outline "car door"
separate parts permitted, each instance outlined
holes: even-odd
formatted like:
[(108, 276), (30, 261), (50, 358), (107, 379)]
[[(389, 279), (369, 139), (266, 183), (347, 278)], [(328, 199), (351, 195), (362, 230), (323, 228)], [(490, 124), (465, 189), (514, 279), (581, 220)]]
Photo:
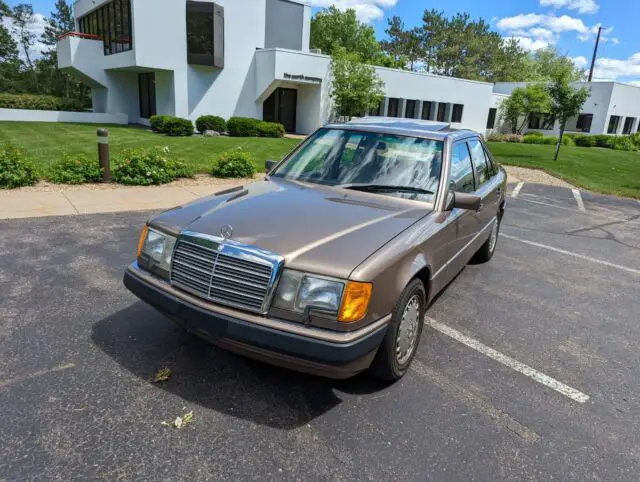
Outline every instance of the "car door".
[(473, 243), (474, 253), (489, 236), (489, 229), (499, 210), (499, 204), (501, 197), (502, 184), (496, 170), (491, 161), (480, 139), (474, 138), (467, 141), (473, 164), (476, 182), (476, 189), (475, 194), (480, 197), (482, 201), (480, 210), (472, 214), (476, 222), (475, 230), (478, 237), (477, 241)]
[[(451, 246), (447, 270), (447, 278), (452, 279), (468, 261), (468, 248), (478, 231), (478, 220), (474, 212), (465, 209), (453, 208), (451, 214), (455, 219), (455, 239)], [(449, 178), (449, 191), (473, 194), (476, 192), (475, 173), (470, 151), (466, 141), (454, 142), (452, 147), (451, 162)]]

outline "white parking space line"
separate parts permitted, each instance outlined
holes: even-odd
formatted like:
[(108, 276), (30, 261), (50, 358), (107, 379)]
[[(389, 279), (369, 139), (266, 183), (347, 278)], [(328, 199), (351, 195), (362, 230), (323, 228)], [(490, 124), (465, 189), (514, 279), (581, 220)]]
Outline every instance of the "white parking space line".
[(429, 317), (425, 317), (425, 323), (440, 332), (473, 349), (538, 382), (579, 403), (584, 403), (591, 397), (545, 374), (538, 371), (533, 368), (510, 357), (464, 334), (445, 324), (439, 322)]
[(588, 256), (576, 253), (540, 243), (535, 242), (502, 233), (501, 232), (501, 237), (508, 239), (517, 241), (522, 243), (563, 254), (580, 259), (603, 265), (609, 267), (640, 275), (640, 269), (636, 269), (612, 263)]
[(572, 189), (572, 193), (575, 199), (577, 204), (580, 211), (585, 212), (587, 212), (586, 211), (581, 195), (580, 191), (577, 189)]
[(511, 197), (516, 198), (517, 198), (524, 184), (524, 182), (519, 182), (515, 187), (512, 192)]
[(76, 367), (75, 363), (69, 363), (67, 364), (59, 365), (54, 367), (50, 369), (45, 369), (41, 370), (25, 375), (3, 380), (0, 380), (0, 388), (27, 380), (35, 378), (49, 374), (49, 373), (62, 371)]
[[(606, 219), (612, 221), (622, 222), (623, 223), (640, 225), (640, 222), (630, 219), (615, 217), (609, 215), (597, 213), (592, 211), (579, 212), (579, 214), (583, 214), (587, 216)], [(571, 208), (540, 201), (518, 197), (517, 200), (529, 203), (541, 205), (567, 211), (571, 211), (575, 213), (575, 209)]]

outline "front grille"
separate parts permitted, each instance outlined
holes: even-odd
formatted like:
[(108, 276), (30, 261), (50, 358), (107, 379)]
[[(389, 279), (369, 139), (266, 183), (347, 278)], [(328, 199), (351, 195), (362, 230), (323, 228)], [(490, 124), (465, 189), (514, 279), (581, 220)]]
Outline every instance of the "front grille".
[(178, 239), (173, 256), (171, 272), (171, 283), (194, 294), (218, 303), (255, 311), (262, 311), (265, 300), (270, 286), (273, 267), (269, 265), (255, 262), (220, 252)]

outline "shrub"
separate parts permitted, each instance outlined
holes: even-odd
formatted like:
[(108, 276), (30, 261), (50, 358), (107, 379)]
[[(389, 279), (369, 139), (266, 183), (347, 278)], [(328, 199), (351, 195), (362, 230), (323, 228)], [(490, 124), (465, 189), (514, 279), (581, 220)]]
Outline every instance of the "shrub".
[(490, 142), (504, 142), (505, 135), (504, 134), (496, 133), (492, 133), (487, 137), (487, 141)]
[(83, 155), (76, 155), (64, 154), (62, 159), (51, 167), (47, 177), (51, 182), (59, 184), (79, 184), (93, 182), (97, 182), (101, 181), (102, 171), (97, 159), (89, 159)]
[(191, 177), (194, 172), (183, 162), (169, 158), (170, 151), (168, 147), (161, 148), (157, 147), (152, 148), (132, 149), (124, 151), (115, 162), (115, 166), (112, 173), (114, 181), (122, 184), (131, 185), (143, 185), (162, 184), (170, 182), (180, 177)]
[(259, 137), (267, 137), (280, 138), (285, 135), (285, 129), (283, 125), (279, 123), (260, 121), (257, 125), (257, 131)]
[(572, 136), (563, 135), (562, 144), (562, 145), (567, 146), (575, 146), (574, 137)]
[(170, 116), (162, 115), (155, 115), (150, 117), (150, 122), (151, 128), (153, 132), (164, 132), (164, 124), (167, 119), (171, 117)]
[(635, 146), (636, 148), (640, 150), (640, 132), (636, 132), (636, 133), (630, 135), (629, 137), (631, 141)]
[(545, 135), (542, 132), (533, 130), (531, 131), (527, 131), (525, 134), (525, 136), (536, 136), (541, 137)]
[(574, 141), (577, 146), (584, 147), (593, 147), (596, 145), (596, 141), (595, 136), (587, 135), (579, 135), (574, 138)]
[(31, 163), (25, 155), (23, 150), (10, 144), (6, 144), (0, 148), (0, 188), (7, 188), (7, 189), (33, 185), (38, 181), (38, 177)]
[(162, 132), (169, 136), (183, 137), (184, 136), (193, 136), (194, 130), (193, 123), (188, 119), (168, 116), (164, 121), (162, 125)]
[(230, 135), (236, 137), (254, 137), (258, 135), (258, 131), (257, 127), (259, 122), (257, 119), (244, 117), (231, 117), (227, 123), (227, 130)]
[(513, 143), (522, 143), (524, 139), (522, 135), (516, 134), (507, 134), (506, 133), (504, 142)]
[(621, 136), (617, 137), (614, 137), (611, 143), (613, 149), (617, 150), (626, 151), (635, 151), (636, 147), (632, 141), (629, 136)]
[(211, 174), (216, 177), (225, 178), (233, 177), (240, 178), (251, 177), (256, 173), (255, 162), (255, 158), (250, 154), (239, 149), (231, 151), (225, 152), (220, 155), (215, 163)]
[(607, 148), (613, 148), (614, 142), (615, 142), (613, 137), (608, 135), (601, 134), (599, 135), (591, 136), (594, 138), (595, 144), (596, 147)]
[(208, 130), (212, 130), (220, 133), (225, 132), (226, 128), (226, 121), (222, 117), (210, 115), (200, 116), (196, 121), (196, 128), (201, 134)]
[(53, 96), (26, 94), (18, 94), (0, 93), (0, 108), (17, 109), (43, 110), (64, 111), (84, 111), (84, 107), (81, 102), (75, 99), (62, 98)]

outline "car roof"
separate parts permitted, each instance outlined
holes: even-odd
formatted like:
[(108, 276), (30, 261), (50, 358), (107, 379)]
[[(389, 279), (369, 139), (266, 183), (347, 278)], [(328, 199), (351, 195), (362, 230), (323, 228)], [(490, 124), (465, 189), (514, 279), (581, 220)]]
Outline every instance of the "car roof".
[(367, 116), (369, 117), (358, 118), (346, 123), (336, 123), (325, 126), (326, 128), (364, 131), (397, 135), (420, 137), (436, 140), (444, 140), (448, 138), (455, 140), (470, 137), (478, 137), (481, 135), (474, 130), (452, 128), (449, 123), (440, 122), (417, 119)]

